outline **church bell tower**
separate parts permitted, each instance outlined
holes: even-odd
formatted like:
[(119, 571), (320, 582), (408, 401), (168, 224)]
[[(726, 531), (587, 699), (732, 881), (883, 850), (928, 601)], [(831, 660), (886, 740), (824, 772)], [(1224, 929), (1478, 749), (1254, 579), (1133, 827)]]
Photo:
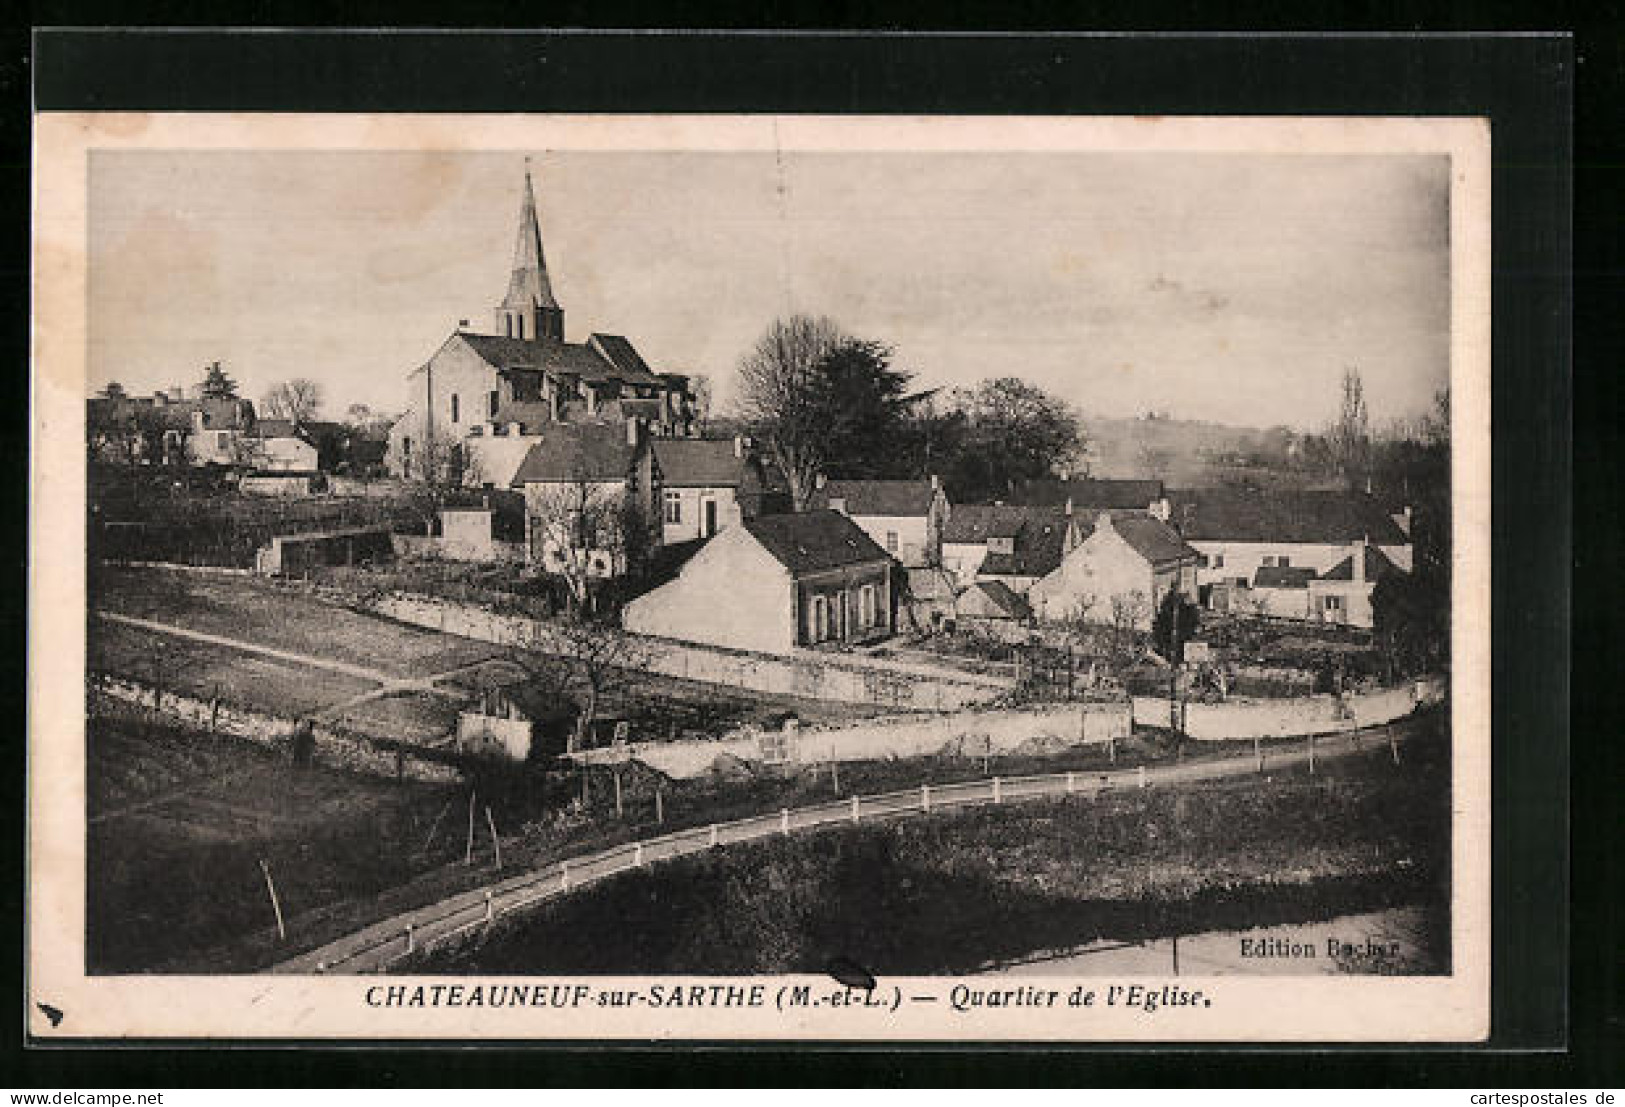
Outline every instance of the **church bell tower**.
[(495, 310), (496, 333), (503, 336), (535, 341), (539, 339), (562, 342), (564, 338), (564, 312), (553, 296), (546, 268), (530, 171), (527, 158), (524, 192), (510, 282), (506, 296)]

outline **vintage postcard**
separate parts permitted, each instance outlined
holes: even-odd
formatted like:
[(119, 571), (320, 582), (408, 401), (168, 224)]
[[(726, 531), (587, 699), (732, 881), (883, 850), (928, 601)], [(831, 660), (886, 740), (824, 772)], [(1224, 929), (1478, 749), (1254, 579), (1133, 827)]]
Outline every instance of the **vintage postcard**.
[(45, 114), (36, 119), (27, 999), (36, 1038), (1330, 1042), (1482, 1042), (1489, 1023), (1489, 125), (1477, 119)]

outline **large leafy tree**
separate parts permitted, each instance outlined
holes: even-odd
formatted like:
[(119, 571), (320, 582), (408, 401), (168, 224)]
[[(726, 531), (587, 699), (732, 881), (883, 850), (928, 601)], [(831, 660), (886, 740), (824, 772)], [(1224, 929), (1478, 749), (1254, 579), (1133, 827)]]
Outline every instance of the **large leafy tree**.
[(1079, 416), (1066, 402), (1019, 378), (1005, 377), (982, 382), (973, 389), (955, 392), (948, 413), (935, 417), (931, 432), (938, 443), (937, 458), (956, 500), (967, 502), (1003, 498), (1024, 481), (1046, 477), (1066, 469), (1075, 471), (1083, 458), (1084, 437)]
[(827, 471), (834, 476), (855, 479), (898, 478), (912, 476), (903, 444), (905, 415), (918, 398), (907, 393), (913, 375), (891, 367), (892, 349), (874, 341), (848, 339), (831, 350), (819, 365), (817, 386), (827, 395)]

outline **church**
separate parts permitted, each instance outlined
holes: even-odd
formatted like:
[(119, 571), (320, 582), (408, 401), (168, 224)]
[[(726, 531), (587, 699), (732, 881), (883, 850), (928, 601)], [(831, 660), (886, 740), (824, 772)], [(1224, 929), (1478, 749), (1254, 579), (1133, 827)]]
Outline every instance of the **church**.
[(408, 480), (437, 480), (478, 487), (508, 488), (530, 448), (558, 425), (598, 425), (623, 429), (629, 420), (654, 437), (690, 437), (696, 425), (694, 400), (686, 376), (652, 370), (626, 336), (594, 332), (583, 342), (567, 342), (564, 311), (553, 294), (545, 260), (531, 175), (527, 166), (511, 275), (506, 295), (495, 308), (493, 333), (476, 333), (461, 325), (424, 364), (409, 374), (411, 406), (391, 429), (386, 463), (391, 473)]

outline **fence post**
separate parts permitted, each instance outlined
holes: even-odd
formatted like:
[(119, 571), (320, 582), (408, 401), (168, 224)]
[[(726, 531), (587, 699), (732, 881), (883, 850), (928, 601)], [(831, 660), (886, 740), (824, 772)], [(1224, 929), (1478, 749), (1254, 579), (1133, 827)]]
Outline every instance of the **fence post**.
[(485, 922), (490, 923), (494, 917), (493, 894), (490, 889), (486, 889), (484, 895), (485, 912), (484, 917)]
[(640, 867), (644, 864), (643, 851), (643, 845), (641, 841), (634, 844), (634, 865)]
[(1147, 786), (1147, 771), (1145, 765), (1141, 764), (1138, 768), (1138, 786), (1143, 789)]
[(1400, 757), (1395, 730), (1391, 725), (1388, 730), (1390, 750), (1393, 762), (1396, 766), (1400, 763)]
[(921, 789), (921, 799), (922, 811), (929, 813), (931, 809), (931, 801), (930, 788), (929, 784), (922, 784)]
[(408, 922), (405, 927), (405, 937), (406, 953), (410, 954), (415, 951), (415, 945), (414, 924)]
[(1315, 775), (1315, 735), (1312, 733), (1308, 735), (1308, 768), (1311, 775)]
[(851, 797), (851, 817), (853, 822), (856, 823), (860, 821), (860, 796), (855, 794)]
[(714, 823), (710, 825), (708, 835), (708, 846), (713, 848), (718, 845), (718, 826)]
[(657, 788), (655, 800), (657, 824), (663, 825), (664, 820), (663, 807), (663, 789), (658, 787)]
[(1067, 772), (1065, 780), (1065, 788), (1066, 794), (1070, 795), (1075, 792), (1075, 774), (1071, 772)]
[(568, 865), (568, 861), (560, 861), (560, 890), (567, 890), (570, 885), (570, 881)]
[(789, 812), (787, 808), (781, 808), (780, 815), (780, 828), (782, 834), (788, 835), (790, 832)]
[(1263, 773), (1265, 764), (1264, 755), (1261, 744), (1261, 737), (1254, 736), (1255, 756), (1258, 772)]
[(1000, 778), (994, 777), (992, 780), (992, 797), (995, 804), (1002, 803), (1002, 790)]

